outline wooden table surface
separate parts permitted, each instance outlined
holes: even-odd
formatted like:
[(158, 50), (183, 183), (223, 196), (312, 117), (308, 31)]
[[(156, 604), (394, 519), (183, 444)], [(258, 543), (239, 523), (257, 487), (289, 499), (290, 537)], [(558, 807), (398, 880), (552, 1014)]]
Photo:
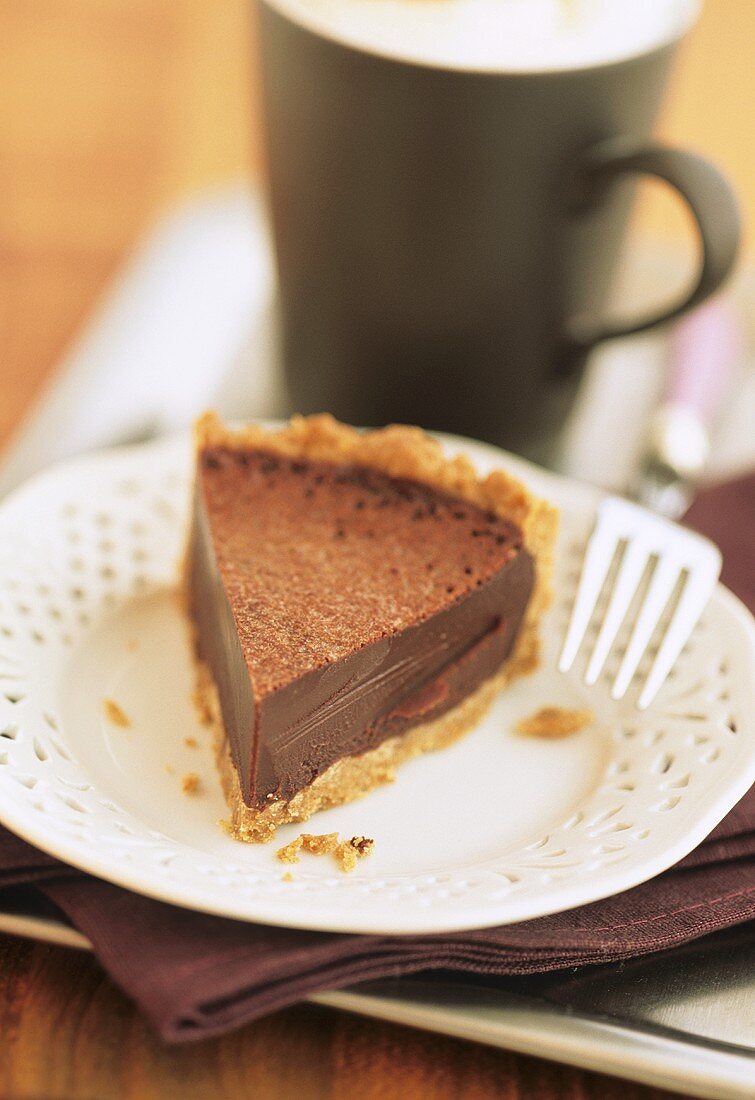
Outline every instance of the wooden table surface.
[[(256, 103), (252, 19), (243, 0), (0, 0), (0, 446), (9, 436), (108, 281), (147, 224), (172, 204), (213, 184), (255, 172), (261, 160)], [(180, 1048), (163, 1046), (87, 954), (0, 937), (0, 1097), (10, 1100), (88, 1100), (260, 1096), (266, 1098), (477, 1098), (659, 1098), (670, 1094), (475, 1045), (306, 1006), (281, 1012), (228, 1036)], [(665, 135), (713, 155), (729, 172), (751, 214), (755, 212), (755, 101), (752, 94), (751, 45), (755, 35), (754, 0), (708, 0), (703, 20), (686, 46), (663, 123)], [(661, 195), (643, 203), (639, 221), (643, 231), (677, 238), (688, 229), (671, 200)]]
[(158, 1042), (138, 1013), (104, 976), (94, 961), (84, 953), (0, 937), (0, 1096), (5, 1100), (198, 1100), (239, 1100), (244, 1097), (272, 1100), (484, 1100), (662, 1100), (674, 1094), (486, 1047), (306, 1005), (279, 1012), (225, 1037), (171, 1048)]

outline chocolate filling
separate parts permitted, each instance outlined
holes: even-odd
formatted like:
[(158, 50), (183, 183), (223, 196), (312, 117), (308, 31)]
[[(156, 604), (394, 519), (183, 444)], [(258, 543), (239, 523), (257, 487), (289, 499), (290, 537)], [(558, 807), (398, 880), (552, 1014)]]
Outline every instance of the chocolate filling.
[(359, 754), (456, 706), (499, 668), (510, 653), (532, 591), (535, 572), (517, 526), (476, 506), (407, 480), (394, 479), (375, 470), (286, 458), (261, 451), (243, 452), (215, 449), (204, 452), (199, 463), (189, 555), (189, 594), (199, 656), (208, 664), (218, 690), (223, 720), (246, 804), (261, 809), (271, 799), (289, 799), (342, 757)]

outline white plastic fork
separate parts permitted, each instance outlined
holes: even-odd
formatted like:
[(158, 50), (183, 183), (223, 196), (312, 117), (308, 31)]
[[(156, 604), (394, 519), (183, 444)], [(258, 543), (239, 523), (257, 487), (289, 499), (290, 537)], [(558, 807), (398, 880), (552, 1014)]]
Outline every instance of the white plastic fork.
[(649, 564), (653, 562), (653, 570), (611, 692), (615, 700), (624, 697), (673, 593), (683, 577), (683, 586), (638, 699), (638, 709), (647, 709), (666, 679), (707, 604), (721, 572), (721, 555), (716, 546), (705, 538), (665, 520), (628, 501), (611, 497), (600, 504), (595, 528), (588, 543), (570, 623), (559, 662), (560, 672), (568, 671), (577, 656), (619, 545), (624, 551), (585, 674), (585, 684), (596, 683)]

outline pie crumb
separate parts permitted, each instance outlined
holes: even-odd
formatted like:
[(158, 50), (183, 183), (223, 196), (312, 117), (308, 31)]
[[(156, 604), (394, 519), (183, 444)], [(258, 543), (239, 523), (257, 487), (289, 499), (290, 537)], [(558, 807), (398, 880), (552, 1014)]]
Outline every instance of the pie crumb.
[(328, 854), (335, 851), (339, 842), (339, 837), (337, 833), (329, 834), (301, 834), (291, 842), (277, 851), (277, 857), (282, 862), (290, 864), (299, 863), (299, 853), (303, 850), (315, 855)]
[(294, 875), (290, 871), (286, 871), (281, 877), (281, 881), (286, 882), (294, 882)]
[(184, 793), (193, 795), (199, 792), (200, 786), (200, 780), (198, 774), (189, 772), (182, 777), (182, 789)]
[(103, 700), (103, 708), (107, 719), (113, 724), (123, 728), (131, 727), (131, 721), (119, 704), (109, 697)]
[(298, 863), (300, 851), (305, 851), (315, 855), (333, 854), (343, 872), (350, 872), (355, 868), (359, 859), (369, 854), (374, 846), (374, 840), (361, 836), (357, 836), (341, 842), (338, 832), (329, 834), (301, 834), (287, 845), (279, 849), (276, 854), (278, 859), (283, 863), (292, 864)]
[(586, 728), (594, 722), (594, 714), (588, 709), (569, 709), (557, 707), (543, 707), (530, 716), (519, 721), (516, 726), (516, 732), (523, 735), (550, 739), (557, 739), (570, 736)]
[(334, 854), (342, 870), (347, 873), (353, 871), (360, 858), (369, 854), (374, 846), (374, 839), (358, 836), (340, 843)]
[(199, 686), (196, 686), (192, 693), (192, 700), (198, 712), (201, 723), (208, 726), (212, 725), (213, 719), (213, 715), (208, 705), (205, 695)]
[(184, 744), (188, 747), (193, 749), (198, 747), (198, 741), (193, 737), (185, 737), (184, 740)]
[(303, 841), (303, 836), (299, 836), (293, 841), (277, 850), (276, 855), (281, 862), (289, 864), (294, 864), (299, 862), (299, 853), (301, 849)]

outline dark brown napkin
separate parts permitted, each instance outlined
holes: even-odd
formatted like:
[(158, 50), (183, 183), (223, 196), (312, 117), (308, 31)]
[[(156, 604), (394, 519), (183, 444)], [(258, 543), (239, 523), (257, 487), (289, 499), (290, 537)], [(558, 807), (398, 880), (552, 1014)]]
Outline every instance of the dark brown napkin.
[[(0, 890), (26, 885), (54, 906), (90, 940), (104, 969), (140, 1006), (166, 1040), (179, 1041), (216, 1034), (315, 993), (368, 980), (441, 969), (476, 975), (524, 975), (615, 961), (676, 946), (711, 932), (755, 918), (755, 787), (696, 850), (670, 870), (647, 883), (609, 899), (552, 916), (499, 928), (423, 937), (350, 936), (253, 925), (187, 911), (141, 897), (66, 867), (5, 830), (0, 830)], [(689, 517), (716, 540), (724, 551), (727, 584), (754, 606), (749, 552), (741, 553), (747, 527), (751, 546), (755, 532), (755, 476), (704, 494)]]
[(723, 555), (722, 582), (734, 592), (755, 613), (755, 483), (755, 472), (711, 488), (700, 494), (687, 513), (684, 522), (720, 545)]

